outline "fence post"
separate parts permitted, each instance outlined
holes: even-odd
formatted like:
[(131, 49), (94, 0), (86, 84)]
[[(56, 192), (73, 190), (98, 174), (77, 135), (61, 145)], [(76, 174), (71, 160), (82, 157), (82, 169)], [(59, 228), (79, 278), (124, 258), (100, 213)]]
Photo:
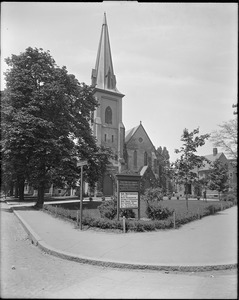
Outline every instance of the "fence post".
[(57, 204), (55, 207), (55, 218), (57, 215)]
[(77, 217), (76, 215), (77, 219), (77, 227), (79, 227), (79, 210), (77, 208)]
[(123, 216), (123, 232), (125, 233), (126, 232), (125, 223), (125, 216)]
[(200, 208), (198, 208), (198, 219), (200, 219)]
[(173, 213), (173, 217), (174, 229), (176, 228), (176, 213), (174, 209)]

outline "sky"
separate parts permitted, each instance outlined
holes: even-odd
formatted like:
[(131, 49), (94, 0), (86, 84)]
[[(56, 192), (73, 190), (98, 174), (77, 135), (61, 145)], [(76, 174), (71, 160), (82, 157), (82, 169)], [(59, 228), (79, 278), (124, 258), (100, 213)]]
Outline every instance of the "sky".
[[(132, 1), (106, 1), (102, 3), (86, 2), (1, 2), (1, 90), (5, 88), (4, 73), (8, 67), (3, 60), (13, 54), (18, 55), (28, 47), (48, 49), (59, 67), (65, 66), (70, 74), (74, 74), (79, 81), (91, 85), (91, 72), (95, 65), (104, 13), (106, 13), (114, 71), (116, 77), (118, 90), (125, 95), (123, 99), (123, 121), (126, 131), (142, 123), (151, 140), (155, 147), (166, 147), (169, 152), (170, 160), (174, 161), (178, 156), (174, 151), (182, 146), (181, 138), (184, 128), (187, 128), (190, 132), (199, 127), (199, 134), (205, 134), (220, 129), (218, 126), (236, 117), (233, 113), (232, 105), (237, 103), (238, 97), (238, 3), (140, 3)], [(203, 147), (198, 148), (198, 155), (205, 155), (212, 154), (213, 144), (208, 140)]]

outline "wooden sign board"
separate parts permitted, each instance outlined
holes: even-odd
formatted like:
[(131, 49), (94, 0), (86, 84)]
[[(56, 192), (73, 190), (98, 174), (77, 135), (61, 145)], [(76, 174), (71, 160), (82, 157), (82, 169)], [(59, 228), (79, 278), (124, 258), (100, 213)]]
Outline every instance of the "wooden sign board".
[(131, 181), (121, 180), (123, 181), (119, 181), (119, 190), (122, 191), (139, 191), (139, 181)]
[(141, 176), (137, 174), (131, 175), (133, 174), (118, 174), (116, 175), (117, 181), (117, 188), (118, 192), (117, 203), (117, 218), (119, 221), (119, 213), (120, 209), (138, 209), (138, 219), (140, 219), (140, 182)]

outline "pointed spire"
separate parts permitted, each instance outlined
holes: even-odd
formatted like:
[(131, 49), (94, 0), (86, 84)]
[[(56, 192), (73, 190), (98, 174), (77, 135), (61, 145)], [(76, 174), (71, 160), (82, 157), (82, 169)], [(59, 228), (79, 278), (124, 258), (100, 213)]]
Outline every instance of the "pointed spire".
[(104, 11), (104, 14), (103, 25), (107, 25), (106, 17), (106, 13)]
[(117, 88), (116, 87), (116, 78), (114, 74), (112, 59), (111, 54), (110, 43), (109, 38), (108, 27), (106, 17), (106, 13), (104, 13), (104, 17), (102, 27), (99, 45), (98, 49), (96, 62), (95, 69), (92, 70), (92, 85), (102, 89), (111, 90), (118, 92)]

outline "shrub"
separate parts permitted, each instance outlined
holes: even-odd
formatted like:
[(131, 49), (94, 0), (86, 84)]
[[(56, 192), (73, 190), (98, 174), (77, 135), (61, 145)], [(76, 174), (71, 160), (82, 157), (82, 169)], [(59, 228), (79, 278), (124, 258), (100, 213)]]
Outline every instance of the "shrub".
[(237, 202), (237, 196), (234, 194), (236, 193), (230, 192), (227, 193), (222, 195), (222, 199), (220, 200), (225, 201), (230, 201), (234, 203), (235, 205)]
[(104, 201), (98, 208), (100, 212), (100, 214), (102, 218), (106, 218), (112, 220), (114, 219), (117, 213), (117, 201), (115, 200), (111, 200), (107, 201)]
[(146, 214), (148, 217), (149, 218), (153, 220), (162, 220), (166, 219), (173, 214), (173, 211), (165, 207), (163, 207), (156, 201), (147, 201), (146, 210)]
[(129, 221), (131, 222), (127, 222), (126, 225), (126, 230), (128, 231), (132, 231), (141, 232), (145, 231), (145, 226), (144, 228), (145, 222), (141, 221)]
[(206, 207), (205, 206), (206, 211), (208, 211), (210, 215), (214, 214), (216, 211), (216, 207), (214, 205), (210, 205)]
[[(176, 227), (180, 227), (182, 225), (186, 224), (190, 222), (198, 219), (198, 214), (192, 213), (188, 213), (184, 214), (176, 214)], [(209, 212), (208, 213), (209, 215)]]
[(160, 188), (150, 188), (146, 189), (146, 190), (144, 194), (144, 199), (147, 201), (151, 201), (155, 200), (159, 201), (163, 200), (163, 196), (162, 189)]
[(123, 209), (125, 210), (121, 210), (120, 215), (121, 217), (125, 216), (127, 218), (135, 218), (135, 212), (131, 209)]
[[(117, 213), (117, 201), (116, 199), (112, 199), (102, 203), (98, 208), (100, 212), (101, 218), (106, 218), (112, 220), (116, 217)], [(135, 218), (135, 212), (131, 209), (121, 209), (120, 211), (120, 215), (121, 217), (124, 216), (127, 218)]]

